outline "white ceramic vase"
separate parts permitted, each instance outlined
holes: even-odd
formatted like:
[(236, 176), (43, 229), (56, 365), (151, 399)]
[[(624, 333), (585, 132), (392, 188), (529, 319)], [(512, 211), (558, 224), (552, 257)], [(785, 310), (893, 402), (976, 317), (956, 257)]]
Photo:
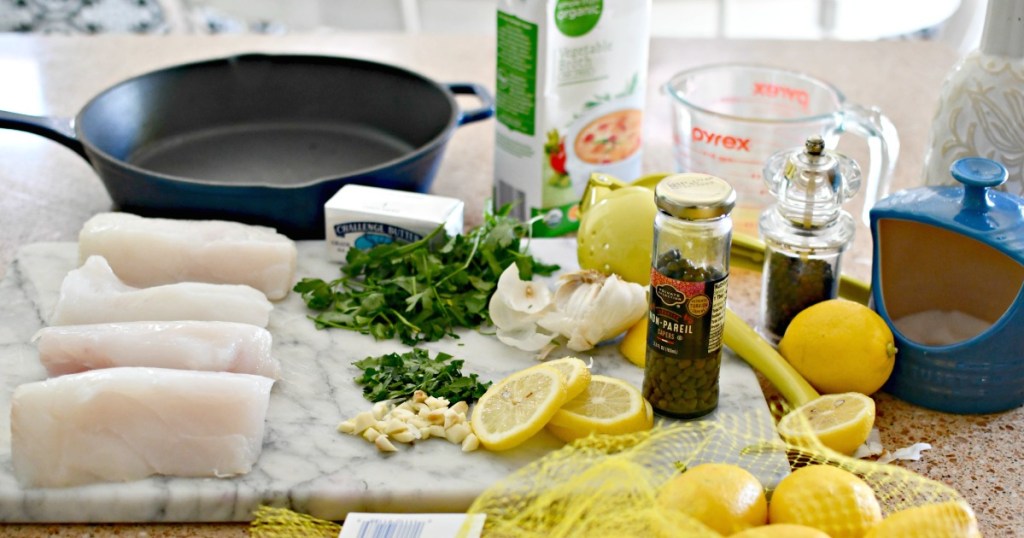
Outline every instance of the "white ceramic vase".
[(931, 129), (925, 161), (924, 182), (928, 185), (942, 185), (955, 183), (948, 170), (955, 160), (965, 157), (980, 156), (999, 161), (1008, 169), (1009, 177), (1002, 190), (1024, 197), (1024, 0), (989, 0), (981, 46), (963, 57), (949, 74), (942, 87), (939, 104)]

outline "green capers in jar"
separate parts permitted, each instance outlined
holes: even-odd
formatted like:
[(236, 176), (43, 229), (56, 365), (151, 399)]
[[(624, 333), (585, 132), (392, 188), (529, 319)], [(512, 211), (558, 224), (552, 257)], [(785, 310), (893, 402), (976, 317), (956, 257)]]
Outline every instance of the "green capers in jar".
[(726, 180), (705, 174), (683, 173), (666, 177), (655, 187), (655, 201), (659, 211), (655, 216), (646, 364), (643, 391), (657, 414), (680, 418), (695, 418), (711, 412), (717, 407), (721, 344), (720, 334), (723, 328), (728, 277), (729, 247), (732, 225), (729, 214), (735, 203), (735, 192)]

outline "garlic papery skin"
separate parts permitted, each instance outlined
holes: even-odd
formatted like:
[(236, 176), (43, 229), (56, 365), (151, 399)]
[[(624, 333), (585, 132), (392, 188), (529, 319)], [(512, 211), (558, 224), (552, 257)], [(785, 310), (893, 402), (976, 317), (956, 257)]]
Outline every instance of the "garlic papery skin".
[(496, 334), (499, 340), (507, 345), (526, 351), (537, 352), (548, 346), (557, 335), (541, 331), (537, 323), (546, 313), (552, 305), (552, 293), (544, 283), (520, 280), (517, 265), (512, 264), (502, 272), (489, 303), (489, 316), (497, 329)]
[(535, 323), (529, 326), (518, 327), (514, 329), (498, 329), (496, 333), (497, 338), (503, 343), (510, 346), (524, 351), (535, 352), (540, 352), (552, 345), (552, 341), (558, 335), (539, 331), (539, 326)]
[(497, 283), (496, 290), (491, 299), (492, 306), (496, 298), (505, 303), (510, 310), (522, 314), (538, 314), (550, 306), (552, 298), (551, 292), (545, 284), (537, 282), (520, 280), (518, 267), (513, 263), (502, 272)]
[(642, 318), (648, 309), (645, 287), (635, 283), (624, 281), (616, 275), (606, 275), (594, 270), (583, 270), (561, 276), (554, 296), (553, 307), (539, 322), (540, 327), (567, 337), (567, 347), (574, 351), (590, 350), (600, 342), (619, 335)]

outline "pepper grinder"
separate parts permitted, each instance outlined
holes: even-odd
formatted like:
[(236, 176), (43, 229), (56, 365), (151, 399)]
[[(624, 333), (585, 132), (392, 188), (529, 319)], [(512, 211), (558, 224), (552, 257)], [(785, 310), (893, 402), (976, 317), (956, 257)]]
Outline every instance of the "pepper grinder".
[(766, 245), (763, 272), (759, 330), (769, 342), (778, 343), (794, 316), (802, 310), (814, 304), (837, 296), (841, 271), (841, 255), (850, 245), (855, 228), (852, 216), (841, 208), (842, 204), (853, 197), (861, 185), (861, 170), (855, 161), (834, 151), (826, 150), (822, 136), (811, 136), (802, 147), (777, 152), (767, 160), (764, 169), (764, 178), (770, 192), (778, 202), (762, 213), (759, 223), (759, 231)]

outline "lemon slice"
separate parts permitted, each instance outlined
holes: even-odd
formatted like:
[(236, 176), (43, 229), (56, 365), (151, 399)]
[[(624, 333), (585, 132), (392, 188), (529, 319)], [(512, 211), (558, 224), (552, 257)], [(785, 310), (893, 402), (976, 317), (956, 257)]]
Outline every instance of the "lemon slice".
[(812, 447), (816, 446), (814, 437), (823, 445), (842, 454), (850, 455), (867, 440), (875, 420), (875, 404), (871, 398), (861, 393), (852, 392), (848, 393), (823, 395), (795, 409), (783, 417), (778, 424), (778, 430), (781, 436), (792, 444)]
[(567, 401), (572, 400), (586, 389), (591, 380), (591, 373), (589, 368), (583, 360), (573, 357), (564, 357), (564, 358), (548, 361), (537, 366), (554, 368), (565, 376), (567, 394)]
[(559, 438), (567, 442), (593, 434), (624, 434), (650, 429), (653, 424), (653, 413), (649, 410), (649, 406), (639, 390), (629, 383), (619, 379), (600, 375), (593, 375), (585, 390), (578, 396), (568, 402), (557, 411), (548, 424), (548, 429)]
[(493, 451), (507, 450), (521, 444), (541, 430), (567, 400), (567, 389), (564, 375), (555, 369), (542, 364), (515, 373), (492, 385), (474, 406), (470, 422), (473, 432), (484, 447)]

